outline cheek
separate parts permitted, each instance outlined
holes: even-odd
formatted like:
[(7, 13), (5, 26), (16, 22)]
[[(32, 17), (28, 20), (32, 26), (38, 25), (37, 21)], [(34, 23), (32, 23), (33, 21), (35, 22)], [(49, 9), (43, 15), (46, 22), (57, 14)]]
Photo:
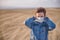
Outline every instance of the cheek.
[(44, 15), (45, 14), (41, 15), (44, 16)]

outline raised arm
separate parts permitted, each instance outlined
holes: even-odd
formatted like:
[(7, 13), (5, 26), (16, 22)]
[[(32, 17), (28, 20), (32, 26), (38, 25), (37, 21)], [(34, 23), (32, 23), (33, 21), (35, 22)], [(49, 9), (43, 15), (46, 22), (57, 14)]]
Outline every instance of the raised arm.
[(33, 21), (33, 18), (30, 18), (25, 21), (25, 25), (30, 28), (32, 28), (32, 25), (31, 25)]
[(47, 17), (45, 18), (48, 25), (48, 30), (50, 31), (54, 29), (55, 29), (56, 26), (54, 22), (52, 21)]

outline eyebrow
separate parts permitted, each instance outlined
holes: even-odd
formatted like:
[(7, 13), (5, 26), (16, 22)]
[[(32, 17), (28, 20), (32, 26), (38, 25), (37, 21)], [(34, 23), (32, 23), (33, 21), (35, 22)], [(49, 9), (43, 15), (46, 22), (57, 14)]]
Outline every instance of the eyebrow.
[(37, 16), (40, 17), (45, 17), (43, 16)]

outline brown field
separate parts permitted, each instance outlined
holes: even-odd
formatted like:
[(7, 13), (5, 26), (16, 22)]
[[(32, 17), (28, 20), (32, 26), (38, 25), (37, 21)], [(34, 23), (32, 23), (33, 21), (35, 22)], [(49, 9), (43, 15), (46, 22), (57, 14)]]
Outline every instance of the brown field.
[[(29, 40), (30, 37), (29, 33), (30, 35), (30, 29), (23, 24), (25, 23), (23, 23), (25, 19), (33, 16), (36, 10), (37, 9), (17, 9), (15, 10), (0, 10), (0, 40)], [(59, 32), (60, 28), (60, 9), (47, 8), (46, 11), (47, 9), (47, 16), (52, 19), (55, 23), (56, 25), (56, 29), (52, 30), (54, 31), (49, 31), (49, 37), (48, 35), (49, 39), (50, 40), (60, 40), (60, 30)]]

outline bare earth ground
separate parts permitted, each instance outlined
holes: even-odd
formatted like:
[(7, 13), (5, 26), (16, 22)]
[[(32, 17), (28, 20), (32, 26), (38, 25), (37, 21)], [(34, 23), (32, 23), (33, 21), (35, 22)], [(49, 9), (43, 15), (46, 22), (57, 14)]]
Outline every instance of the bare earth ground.
[[(18, 9), (14, 10), (0, 10), (0, 40), (29, 40), (30, 34), (29, 36), (30, 32), (30, 29), (23, 24), (25, 23), (23, 23), (25, 19), (26, 19), (33, 16), (36, 10), (34, 9)], [(49, 32), (49, 37), (48, 35), (49, 39), (50, 40), (60, 40), (60, 9), (57, 9), (50, 8), (46, 9), (47, 11), (47, 16), (52, 20), (53, 20), (56, 25), (56, 29), (54, 29), (54, 30)]]

